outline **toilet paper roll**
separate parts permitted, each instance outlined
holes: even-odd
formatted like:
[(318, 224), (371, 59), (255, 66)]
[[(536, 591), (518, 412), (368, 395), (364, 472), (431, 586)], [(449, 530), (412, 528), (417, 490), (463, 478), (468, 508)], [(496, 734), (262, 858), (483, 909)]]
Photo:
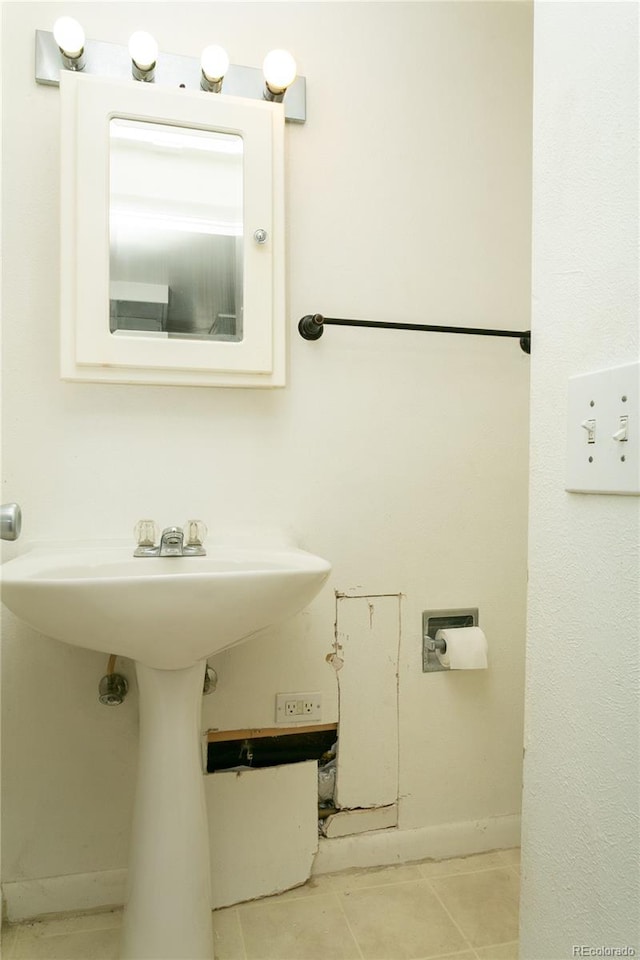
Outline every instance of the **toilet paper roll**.
[(446, 644), (446, 652), (437, 654), (439, 660), (442, 665), (452, 670), (477, 669), (486, 669), (488, 665), (488, 646), (486, 636), (480, 627), (469, 627), (449, 628), (441, 629), (436, 632), (436, 640), (444, 640)]

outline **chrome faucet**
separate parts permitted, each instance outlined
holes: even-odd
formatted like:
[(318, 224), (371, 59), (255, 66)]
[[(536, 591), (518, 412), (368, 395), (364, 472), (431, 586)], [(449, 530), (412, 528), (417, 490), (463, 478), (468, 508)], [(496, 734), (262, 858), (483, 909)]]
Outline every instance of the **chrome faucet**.
[(177, 526), (166, 527), (162, 532), (159, 544), (156, 543), (158, 532), (158, 528), (154, 521), (148, 520), (142, 520), (136, 525), (135, 532), (138, 544), (133, 557), (206, 556), (206, 551), (202, 544), (207, 532), (206, 526), (202, 521), (190, 520), (185, 525), (185, 529)]
[(159, 551), (159, 556), (183, 556), (184, 532), (181, 527), (172, 526), (164, 529), (161, 536)]

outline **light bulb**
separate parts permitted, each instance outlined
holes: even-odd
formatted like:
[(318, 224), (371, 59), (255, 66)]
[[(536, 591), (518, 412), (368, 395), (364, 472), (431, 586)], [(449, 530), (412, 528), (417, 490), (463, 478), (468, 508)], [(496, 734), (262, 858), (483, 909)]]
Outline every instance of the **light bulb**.
[(215, 45), (211, 45), (204, 48), (201, 55), (201, 69), (206, 79), (214, 83), (220, 81), (225, 75), (229, 67), (229, 58), (225, 50), (221, 46)]
[(268, 87), (271, 92), (277, 94), (282, 93), (292, 84), (296, 77), (297, 68), (294, 58), (288, 51), (277, 49), (268, 53), (263, 62), (263, 72)]
[(85, 34), (83, 29), (79, 22), (73, 18), (68, 16), (63, 16), (54, 22), (53, 31), (54, 39), (58, 46), (62, 51), (64, 55), (70, 59), (78, 59), (82, 53), (85, 42)]
[(158, 54), (158, 46), (154, 38), (148, 33), (144, 31), (136, 31), (131, 36), (129, 40), (129, 53), (133, 62), (140, 70), (145, 71), (149, 70), (155, 65)]

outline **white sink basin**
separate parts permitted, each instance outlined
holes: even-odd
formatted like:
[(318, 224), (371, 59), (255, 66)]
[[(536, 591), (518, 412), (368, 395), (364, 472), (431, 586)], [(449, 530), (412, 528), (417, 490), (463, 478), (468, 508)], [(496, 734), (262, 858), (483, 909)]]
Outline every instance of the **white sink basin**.
[(18, 617), (42, 633), (71, 644), (124, 656), (158, 669), (184, 668), (240, 641), (263, 628), (279, 622), (299, 612), (314, 598), (328, 577), (331, 567), (324, 559), (290, 547), (259, 548), (207, 545), (208, 556), (133, 558), (131, 547), (96, 544), (59, 548), (38, 548), (2, 565), (2, 600)]

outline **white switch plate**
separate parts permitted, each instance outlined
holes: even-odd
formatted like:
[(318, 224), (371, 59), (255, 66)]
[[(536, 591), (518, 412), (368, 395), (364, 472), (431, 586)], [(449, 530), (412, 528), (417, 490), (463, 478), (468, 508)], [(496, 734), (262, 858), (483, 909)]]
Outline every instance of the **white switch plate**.
[[(640, 361), (616, 367), (570, 378), (568, 393), (567, 476), (566, 489), (571, 492), (628, 495), (640, 495)], [(627, 440), (616, 440), (614, 436), (624, 424), (625, 416)], [(588, 429), (582, 425), (595, 420), (595, 427)]]

